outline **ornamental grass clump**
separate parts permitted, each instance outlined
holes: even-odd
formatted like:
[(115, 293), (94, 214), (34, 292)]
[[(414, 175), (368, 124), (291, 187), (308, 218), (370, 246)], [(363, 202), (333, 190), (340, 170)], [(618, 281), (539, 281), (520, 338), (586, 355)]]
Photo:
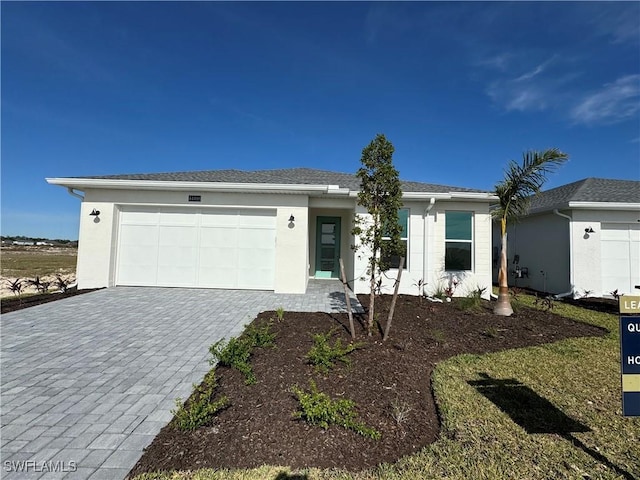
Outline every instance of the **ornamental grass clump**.
[(295, 395), (301, 408), (292, 415), (297, 419), (302, 419), (312, 425), (321, 427), (326, 430), (330, 425), (337, 425), (354, 431), (360, 435), (376, 440), (381, 437), (380, 432), (368, 426), (361, 422), (357, 421), (357, 414), (355, 410), (356, 404), (352, 400), (346, 399), (339, 399), (333, 400), (326, 394), (319, 391), (314, 381), (310, 379), (310, 393), (301, 389), (296, 385), (291, 388), (291, 392)]

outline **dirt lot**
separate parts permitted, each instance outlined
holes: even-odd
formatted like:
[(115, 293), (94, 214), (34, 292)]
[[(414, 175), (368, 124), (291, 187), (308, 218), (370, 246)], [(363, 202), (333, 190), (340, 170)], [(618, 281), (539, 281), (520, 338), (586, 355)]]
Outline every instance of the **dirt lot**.
[(36, 293), (36, 288), (28, 284), (26, 280), (32, 280), (38, 277), (44, 282), (51, 282), (50, 290), (56, 290), (54, 283), (58, 274), (64, 279), (74, 283), (75, 279), (77, 248), (65, 247), (35, 246), (10, 246), (1, 248), (0, 252), (1, 258), (0, 297), (15, 296), (8, 286), (17, 279), (22, 280), (23, 287), (22, 294), (29, 294)]

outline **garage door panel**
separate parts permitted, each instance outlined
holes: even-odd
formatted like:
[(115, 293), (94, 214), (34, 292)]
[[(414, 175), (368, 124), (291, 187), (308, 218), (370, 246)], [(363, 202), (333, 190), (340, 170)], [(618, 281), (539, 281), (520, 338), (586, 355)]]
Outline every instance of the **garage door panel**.
[(200, 232), (201, 237), (200, 244), (201, 248), (213, 248), (217, 247), (222, 248), (230, 246), (235, 246), (237, 243), (239, 234), (237, 228), (220, 227), (222, 228), (207, 227), (201, 229)]
[(607, 294), (617, 289), (619, 293), (637, 293), (634, 287), (640, 284), (640, 225), (634, 224), (609, 224), (603, 223), (601, 227), (601, 253), (602, 285), (603, 293)]
[(214, 210), (216, 211), (203, 212), (200, 219), (201, 226), (205, 227), (209, 226), (218, 228), (223, 227), (237, 228), (238, 224), (238, 212), (235, 210)]
[(159, 216), (157, 211), (153, 211), (146, 209), (147, 210), (133, 211), (121, 211), (121, 224), (126, 225), (158, 225)]
[(176, 211), (172, 212), (160, 212), (159, 217), (159, 224), (167, 226), (190, 226), (197, 227), (197, 219), (198, 219), (196, 214), (186, 214), (183, 212), (179, 212)]
[(275, 233), (273, 230), (248, 228), (242, 230), (243, 234), (238, 239), (238, 248), (247, 248), (251, 249), (255, 248), (268, 249), (272, 249), (275, 245)]
[(225, 288), (273, 289), (275, 274), (275, 211), (268, 212), (257, 210), (248, 211), (235, 209), (196, 210), (158, 208), (154, 211), (147, 208), (138, 211), (122, 211), (118, 254), (117, 284)]

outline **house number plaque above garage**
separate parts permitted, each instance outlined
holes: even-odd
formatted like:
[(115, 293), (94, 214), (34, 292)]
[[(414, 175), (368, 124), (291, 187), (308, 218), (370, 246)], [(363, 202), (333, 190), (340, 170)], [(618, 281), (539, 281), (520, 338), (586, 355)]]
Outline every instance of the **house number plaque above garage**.
[(188, 197), (188, 201), (191, 202), (201, 202), (201, 196), (199, 195), (189, 195)]

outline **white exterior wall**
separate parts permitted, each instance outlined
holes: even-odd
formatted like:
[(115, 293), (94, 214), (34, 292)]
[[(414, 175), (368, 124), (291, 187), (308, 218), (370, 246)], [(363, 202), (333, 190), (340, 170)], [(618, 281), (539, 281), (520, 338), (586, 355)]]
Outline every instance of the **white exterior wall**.
[[(508, 223), (507, 232), (508, 285), (513, 286), (531, 288), (542, 292), (546, 291), (555, 294), (564, 293), (571, 290), (570, 269), (569, 220), (552, 213), (541, 214)], [(515, 255), (519, 255), (519, 267), (528, 269), (528, 278), (515, 278), (514, 273), (515, 266), (513, 262)], [(501, 244), (500, 233), (500, 223), (496, 221), (494, 225), (494, 247), (498, 249), (498, 261)], [(494, 266), (494, 278), (496, 282), (499, 266), (497, 262)]]
[[(425, 292), (434, 293), (439, 287), (445, 286), (454, 275), (459, 281), (455, 296), (464, 296), (478, 287), (485, 287), (485, 297), (488, 298), (491, 291), (491, 222), (488, 203), (478, 202), (437, 201), (425, 219), (425, 213), (429, 205), (429, 201), (406, 201), (403, 208), (410, 209), (409, 221), (407, 267), (403, 272), (399, 292), (403, 294), (417, 295), (419, 292), (416, 284), (421, 279), (426, 281)], [(444, 272), (445, 248), (445, 210), (466, 211), (473, 211), (473, 267), (471, 271), (463, 272)], [(367, 252), (360, 250), (356, 253), (354, 263), (355, 275), (354, 289), (355, 293), (369, 293), (369, 283), (366, 275), (367, 265)], [(390, 269), (383, 278), (383, 293), (392, 293), (395, 280), (398, 273), (397, 269)], [(368, 216), (361, 207), (357, 207), (356, 213), (363, 216)]]
[[(573, 278), (576, 295), (581, 295), (586, 291), (590, 291), (590, 296), (608, 296), (610, 292), (603, 290), (602, 281), (600, 232), (602, 231), (601, 223), (637, 223), (640, 219), (640, 211), (588, 210), (574, 209), (572, 213), (573, 221), (572, 231), (573, 261)], [(585, 228), (593, 227), (594, 233), (586, 235)]]
[[(304, 195), (251, 194), (206, 192), (170, 192), (135, 190), (88, 189), (85, 193), (85, 199), (82, 203), (77, 268), (78, 285), (80, 289), (114, 286), (115, 277), (116, 249), (118, 241), (118, 206), (123, 205), (167, 206), (191, 208), (222, 207), (263, 207), (276, 209), (276, 256), (275, 289), (276, 293), (305, 293), (307, 284), (308, 234), (308, 197)], [(201, 195), (202, 202), (187, 202), (190, 195)], [(98, 220), (88, 214), (94, 209), (101, 211)], [(294, 226), (290, 228), (288, 218), (293, 214), (295, 218)]]
[[(631, 211), (572, 209), (559, 212), (572, 217), (571, 221), (550, 212), (543, 214), (526, 217), (508, 226), (509, 285), (514, 286), (513, 266), (512, 261), (515, 254), (520, 255), (519, 266), (529, 268), (529, 279), (524, 278), (516, 280), (518, 286), (529, 287), (539, 291), (545, 290), (544, 278), (540, 271), (546, 272), (546, 291), (556, 294), (572, 292), (578, 297), (588, 292), (590, 296), (605, 296), (610, 294), (603, 290), (602, 282), (601, 247), (600, 233), (602, 229), (602, 223), (634, 224), (640, 220), (640, 211)], [(494, 248), (500, 248), (499, 224), (494, 221)], [(590, 227), (595, 231), (591, 234), (585, 233), (585, 229)], [(494, 266), (494, 279), (497, 279), (497, 266)]]

